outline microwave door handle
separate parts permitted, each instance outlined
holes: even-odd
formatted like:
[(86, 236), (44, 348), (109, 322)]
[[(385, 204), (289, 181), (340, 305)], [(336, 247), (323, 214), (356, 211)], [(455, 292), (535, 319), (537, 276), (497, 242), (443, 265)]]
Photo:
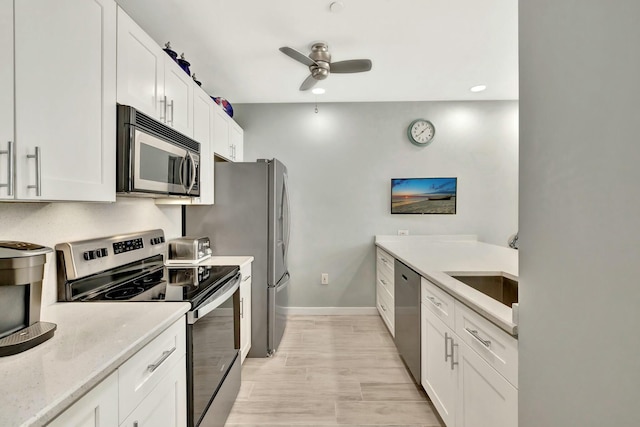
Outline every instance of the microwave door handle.
[(195, 160), (192, 154), (189, 150), (187, 153), (188, 154), (188, 158), (191, 164), (191, 172), (190, 183), (187, 190), (187, 194), (190, 194), (196, 182), (197, 178), (197, 172)]
[(181, 161), (179, 169), (179, 175), (180, 185), (181, 185), (185, 188), (186, 188), (183, 177), (184, 173), (184, 166), (186, 158), (187, 157), (185, 157), (181, 159)]

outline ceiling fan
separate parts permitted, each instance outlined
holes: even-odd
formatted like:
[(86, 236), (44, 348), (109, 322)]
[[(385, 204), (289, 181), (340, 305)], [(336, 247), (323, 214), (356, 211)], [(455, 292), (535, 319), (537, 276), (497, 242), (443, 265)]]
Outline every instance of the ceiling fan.
[(367, 59), (359, 59), (331, 62), (331, 55), (328, 50), (328, 45), (324, 42), (317, 42), (312, 44), (311, 49), (311, 53), (307, 56), (300, 52), (290, 47), (281, 47), (279, 50), (293, 59), (308, 66), (311, 74), (305, 79), (300, 87), (300, 91), (305, 91), (310, 89), (320, 80), (326, 79), (330, 73), (352, 73), (365, 72), (371, 70), (372, 66), (371, 60)]

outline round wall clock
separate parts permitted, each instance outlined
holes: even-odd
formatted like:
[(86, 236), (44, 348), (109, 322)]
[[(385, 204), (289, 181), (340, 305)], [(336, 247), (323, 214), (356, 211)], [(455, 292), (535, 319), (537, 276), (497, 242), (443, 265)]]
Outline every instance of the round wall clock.
[(435, 128), (433, 124), (429, 121), (424, 119), (417, 119), (412, 121), (408, 128), (407, 134), (410, 141), (414, 144), (420, 146), (425, 146), (429, 144), (432, 140), (435, 134)]

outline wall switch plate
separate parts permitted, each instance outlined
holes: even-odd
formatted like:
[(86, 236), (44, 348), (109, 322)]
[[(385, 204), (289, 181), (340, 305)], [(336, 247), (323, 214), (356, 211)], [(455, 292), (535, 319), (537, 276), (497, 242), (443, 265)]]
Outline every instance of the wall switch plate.
[(399, 229), (398, 231), (398, 235), (403, 236), (408, 236), (409, 234), (409, 230), (403, 229)]
[(321, 284), (325, 284), (325, 285), (329, 284), (329, 282), (328, 273), (322, 273), (321, 276)]

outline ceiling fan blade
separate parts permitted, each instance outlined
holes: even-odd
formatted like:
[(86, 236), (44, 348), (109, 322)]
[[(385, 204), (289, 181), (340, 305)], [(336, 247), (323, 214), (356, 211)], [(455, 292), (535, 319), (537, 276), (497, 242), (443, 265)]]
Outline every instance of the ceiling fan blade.
[(301, 86), (300, 87), (300, 91), (305, 91), (311, 89), (317, 82), (317, 80), (312, 76), (314, 75), (309, 75), (303, 82)]
[(352, 73), (365, 72), (371, 70), (372, 66), (371, 60), (367, 59), (358, 59), (354, 60), (349, 60), (334, 62), (330, 63), (330, 69), (331, 73)]
[(300, 52), (292, 48), (288, 47), (282, 47), (278, 50), (295, 60), (304, 64), (308, 66), (317, 65), (317, 63), (307, 56)]

